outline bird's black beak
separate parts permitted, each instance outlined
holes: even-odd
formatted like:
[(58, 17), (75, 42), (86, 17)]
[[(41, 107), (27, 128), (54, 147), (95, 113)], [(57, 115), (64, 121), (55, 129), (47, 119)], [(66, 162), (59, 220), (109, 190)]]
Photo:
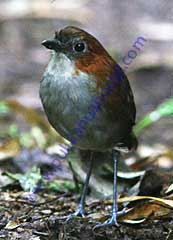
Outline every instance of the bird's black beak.
[(42, 45), (49, 49), (57, 51), (61, 49), (61, 44), (59, 40), (55, 39), (52, 39), (48, 40), (44, 40), (42, 43)]

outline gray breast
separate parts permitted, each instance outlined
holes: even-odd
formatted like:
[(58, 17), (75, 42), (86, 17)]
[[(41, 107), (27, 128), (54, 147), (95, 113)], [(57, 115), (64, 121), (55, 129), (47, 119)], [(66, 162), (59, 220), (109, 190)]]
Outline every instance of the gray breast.
[(74, 129), (76, 122), (83, 118), (87, 111), (92, 99), (96, 95), (94, 94), (95, 82), (91, 83), (88, 79), (88, 75), (80, 71), (79, 75), (74, 74), (75, 70), (74, 64), (63, 54), (54, 54), (51, 59), (49, 64), (45, 72), (42, 80), (40, 84), (40, 95), (45, 111), (50, 122), (57, 131), (64, 136), (66, 136), (68, 131)]
[[(87, 113), (88, 113), (88, 109), (91, 105), (94, 98), (97, 97), (95, 89), (96, 89), (95, 81), (88, 81), (88, 75), (82, 72), (77, 75), (75, 73), (75, 68), (73, 63), (63, 54), (54, 54), (51, 59), (49, 64), (44, 74), (43, 79), (40, 84), (40, 96), (46, 113), (49, 121), (52, 125), (61, 135), (70, 140), (68, 135), (73, 132), (76, 127), (76, 124), (81, 120), (85, 118)], [(92, 121), (89, 121), (85, 130), (84, 136), (78, 138), (76, 145), (81, 148), (84, 149), (103, 150), (113, 146), (120, 138), (118, 129), (123, 129), (120, 122), (112, 122), (108, 114), (107, 110), (102, 106), (100, 111), (98, 111), (96, 115)]]

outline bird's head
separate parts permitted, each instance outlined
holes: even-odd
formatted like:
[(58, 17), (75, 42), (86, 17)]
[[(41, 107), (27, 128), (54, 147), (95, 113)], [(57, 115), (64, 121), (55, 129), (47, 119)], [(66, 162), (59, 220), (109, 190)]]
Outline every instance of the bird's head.
[(101, 44), (97, 39), (87, 32), (79, 28), (70, 26), (64, 28), (59, 31), (55, 32), (55, 35), (53, 39), (45, 40), (42, 43), (43, 46), (54, 51), (58, 54), (60, 53), (65, 55), (68, 59), (74, 62), (77, 72), (78, 70), (83, 72), (97, 76), (99, 78), (98, 81), (101, 81), (107, 77), (111, 73), (112, 67), (115, 62), (113, 60)]

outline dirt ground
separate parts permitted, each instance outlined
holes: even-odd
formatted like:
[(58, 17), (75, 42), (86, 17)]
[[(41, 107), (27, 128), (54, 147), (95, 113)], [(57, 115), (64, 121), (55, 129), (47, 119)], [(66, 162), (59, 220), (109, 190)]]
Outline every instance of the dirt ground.
[[(144, 223), (136, 225), (121, 223), (120, 224), (119, 228), (115, 227), (109, 227), (102, 229), (92, 230), (98, 220), (94, 217), (93, 212), (96, 215), (102, 212), (101, 222), (105, 220), (103, 213), (108, 216), (108, 212), (105, 212), (104, 208), (105, 208), (104, 202), (96, 202), (95, 204), (87, 205), (88, 216), (85, 218), (76, 218), (67, 223), (63, 219), (59, 220), (58, 218), (65, 215), (69, 212), (68, 209), (75, 209), (75, 205), (73, 202), (77, 200), (70, 194), (61, 194), (57, 197), (48, 195), (42, 195), (40, 202), (33, 203), (23, 199), (22, 198), (23, 193), (21, 191), (20, 194), (13, 193), (9, 194), (1, 193), (1, 198), (0, 202), (1, 206), (0, 225), (1, 230), (0, 233), (0, 239), (7, 240), (17, 239), (26, 240), (43, 240), (47, 239), (52, 240), (122, 240), (150, 240), (154, 239), (161, 240), (173, 240), (173, 221), (172, 216), (156, 220), (148, 220)], [(100, 203), (101, 207), (98, 207)]]

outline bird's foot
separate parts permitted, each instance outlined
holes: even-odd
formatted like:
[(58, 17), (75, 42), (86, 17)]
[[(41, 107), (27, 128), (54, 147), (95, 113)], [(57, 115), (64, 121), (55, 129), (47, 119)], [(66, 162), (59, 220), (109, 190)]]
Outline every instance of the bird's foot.
[(85, 212), (83, 207), (79, 206), (76, 211), (72, 214), (68, 216), (67, 217), (66, 222), (68, 222), (72, 219), (76, 217), (83, 217), (81, 218), (85, 217)]
[(103, 223), (99, 223), (92, 229), (94, 230), (102, 227), (113, 226), (119, 227), (119, 225), (117, 221), (117, 218), (125, 214), (125, 209), (122, 210), (117, 212), (118, 213), (113, 213), (110, 219), (107, 220)]
[(71, 214), (64, 216), (60, 216), (55, 219), (60, 220), (64, 220), (62, 219), (67, 220), (64, 222), (68, 222), (72, 219), (76, 217), (85, 217), (85, 212), (83, 207), (79, 206), (75, 212)]

